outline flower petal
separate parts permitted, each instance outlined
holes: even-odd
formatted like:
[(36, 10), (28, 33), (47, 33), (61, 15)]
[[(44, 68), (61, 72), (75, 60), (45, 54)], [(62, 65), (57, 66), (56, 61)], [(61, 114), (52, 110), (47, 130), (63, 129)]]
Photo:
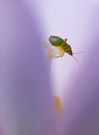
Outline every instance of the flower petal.
[(44, 33), (40, 32), (40, 22), (37, 18), (35, 12), (31, 13), (29, 9), (25, 4), (24, 1), (18, 0), (14, 0), (8, 1), (0, 1), (0, 64), (0, 98), (1, 116), (4, 124), (4, 135), (52, 135), (56, 132), (54, 112), (53, 101), (53, 96), (51, 90), (48, 66), (45, 60), (43, 52), (41, 45), (42, 45), (43, 37)]

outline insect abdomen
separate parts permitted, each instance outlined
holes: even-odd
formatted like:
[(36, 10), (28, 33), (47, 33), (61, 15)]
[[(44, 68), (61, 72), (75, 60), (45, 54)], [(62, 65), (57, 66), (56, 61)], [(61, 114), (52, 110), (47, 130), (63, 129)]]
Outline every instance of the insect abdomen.
[(49, 41), (52, 45), (57, 46), (61, 46), (61, 44), (65, 41), (63, 39), (57, 36), (50, 36), (49, 39)]

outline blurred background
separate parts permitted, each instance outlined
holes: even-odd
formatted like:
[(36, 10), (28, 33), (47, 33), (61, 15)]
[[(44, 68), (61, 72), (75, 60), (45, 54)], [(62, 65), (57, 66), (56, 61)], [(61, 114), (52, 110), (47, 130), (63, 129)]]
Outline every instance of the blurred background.
[[(1, 129), (0, 135), (57, 135), (99, 135), (99, 97), (98, 99), (99, 91), (99, 63), (98, 59), (99, 55), (98, 51), (99, 49), (99, 1), (97, 0), (51, 0), (35, 0), (37, 1), (29, 0), (1, 0), (0, 3), (0, 54), (0, 64), (1, 62), (0, 71), (0, 121)], [(75, 59), (67, 55), (64, 56), (64, 57), (53, 60), (47, 59), (47, 51), (43, 46), (48, 43), (48, 38), (52, 35), (59, 36), (63, 38), (67, 38), (68, 43), (70, 44), (74, 52), (84, 52), (76, 56), (80, 63), (80, 66), (75, 60)], [(63, 108), (63, 112), (62, 117), (57, 116), (55, 112), (55, 103), (53, 97), (58, 96), (62, 100)]]

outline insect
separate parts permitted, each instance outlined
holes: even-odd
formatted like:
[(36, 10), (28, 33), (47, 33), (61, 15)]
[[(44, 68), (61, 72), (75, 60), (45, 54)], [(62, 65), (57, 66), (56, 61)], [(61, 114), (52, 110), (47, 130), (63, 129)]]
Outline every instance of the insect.
[(49, 46), (48, 51), (48, 57), (50, 58), (54, 58), (63, 57), (65, 53), (66, 53), (71, 56), (73, 56), (79, 63), (79, 61), (75, 58), (77, 57), (74, 57), (74, 54), (77, 54), (75, 53), (73, 53), (71, 46), (67, 43), (67, 39), (62, 39), (61, 37), (55, 36), (50, 36), (49, 39), (49, 43), (53, 46)]

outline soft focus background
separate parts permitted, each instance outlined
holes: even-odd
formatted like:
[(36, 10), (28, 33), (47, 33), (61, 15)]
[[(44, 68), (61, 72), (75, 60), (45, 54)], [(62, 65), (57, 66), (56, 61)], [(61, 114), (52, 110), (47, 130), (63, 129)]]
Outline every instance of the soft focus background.
[(55, 119), (54, 106), (52, 90), (50, 83), (50, 77), (48, 63), (44, 57), (43, 47), (41, 47), (44, 40), (44, 31), (41, 30), (42, 26), (42, 22), (39, 17), (40, 12), (32, 4), (32, 12), (31, 7), (29, 1), (19, 0), (5, 0), (0, 2), (0, 64), (0, 120), (0, 128), (1, 130), (0, 135), (39, 135), (50, 134), (54, 135), (56, 131), (56, 124)]
[[(51, 0), (1, 0), (0, 4), (0, 63), (0, 120), (1, 130), (0, 135), (59, 135), (99, 135), (99, 97), (98, 99), (99, 91), (99, 63), (98, 59), (99, 55), (98, 53), (99, 47), (99, 1), (97, 0)], [(68, 43), (72, 46), (74, 52), (84, 51), (85, 52), (76, 56), (80, 62), (80, 66), (71, 56), (66, 55), (62, 58), (50, 61), (51, 60), (47, 59), (46, 50), (43, 45), (48, 42), (48, 37), (51, 35), (57, 35), (68, 39)], [(64, 112), (62, 117), (57, 118), (55, 114), (54, 107), (54, 103), (53, 96), (58, 95), (62, 99), (64, 108)]]

